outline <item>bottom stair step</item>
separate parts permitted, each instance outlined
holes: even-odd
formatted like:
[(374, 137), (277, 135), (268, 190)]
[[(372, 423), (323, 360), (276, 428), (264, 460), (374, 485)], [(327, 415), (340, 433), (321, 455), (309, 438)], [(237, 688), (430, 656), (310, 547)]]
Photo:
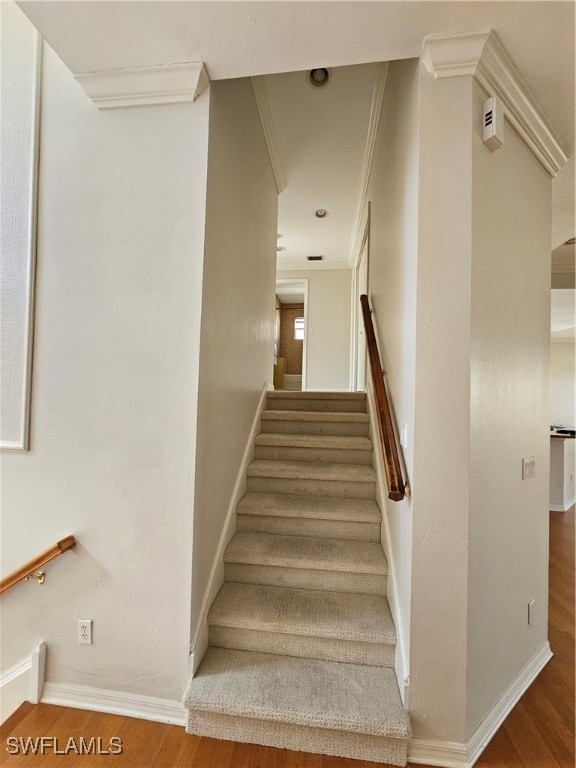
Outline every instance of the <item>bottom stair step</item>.
[(411, 732), (408, 714), (402, 707), (394, 673), (390, 669), (216, 648), (209, 648), (195, 677), (190, 682), (184, 702), (188, 710), (187, 731), (194, 734), (305, 751), (400, 765), (406, 765), (408, 740)]

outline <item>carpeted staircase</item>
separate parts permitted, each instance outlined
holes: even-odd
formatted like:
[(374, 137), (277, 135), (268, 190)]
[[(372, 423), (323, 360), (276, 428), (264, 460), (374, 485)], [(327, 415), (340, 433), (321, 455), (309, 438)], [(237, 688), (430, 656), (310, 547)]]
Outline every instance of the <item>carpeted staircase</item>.
[(191, 681), (185, 698), (188, 733), (405, 766), (411, 722), (400, 701), (394, 670), (395, 631), (386, 598), (387, 565), (380, 542), (380, 511), (375, 500), (376, 481), (364, 394), (292, 392), (269, 392), (267, 409), (262, 416), (262, 432), (255, 438), (255, 456), (247, 471), (247, 493), (237, 506), (237, 531), (225, 553), (225, 582), (209, 611), (210, 645), (195, 677)]

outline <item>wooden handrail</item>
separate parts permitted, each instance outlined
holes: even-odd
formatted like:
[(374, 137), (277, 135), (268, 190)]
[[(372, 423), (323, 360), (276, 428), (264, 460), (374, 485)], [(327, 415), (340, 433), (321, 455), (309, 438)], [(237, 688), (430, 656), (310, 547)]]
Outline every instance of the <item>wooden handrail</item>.
[(52, 547), (48, 549), (15, 571), (0, 582), (0, 593), (4, 592), (19, 582), (30, 576), (50, 561), (76, 546), (76, 542), (74, 536), (70, 535), (59, 541)]
[(369, 303), (367, 295), (363, 294), (360, 298), (371, 372), (375, 395), (380, 436), (383, 450), (385, 471), (389, 493), (388, 498), (394, 501), (401, 501), (405, 496), (406, 485), (403, 476), (396, 436), (393, 425), (392, 417), (385, 385)]

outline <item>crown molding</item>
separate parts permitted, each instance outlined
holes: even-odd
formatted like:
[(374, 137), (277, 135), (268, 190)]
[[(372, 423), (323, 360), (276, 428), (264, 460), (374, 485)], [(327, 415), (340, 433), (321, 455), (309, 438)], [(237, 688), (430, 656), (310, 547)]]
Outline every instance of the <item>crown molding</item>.
[(350, 265), (355, 267), (361, 251), (365, 229), (365, 222), (363, 218), (377, 135), (380, 119), (389, 65), (387, 61), (377, 65), (373, 91), (370, 115), (359, 188), (351, 245)]
[(133, 69), (118, 69), (75, 75), (76, 79), (97, 108), (103, 110), (139, 106), (161, 105), (194, 102), (209, 85), (209, 78), (203, 62), (194, 62)]
[(251, 77), (253, 90), (267, 146), (270, 161), (278, 194), (279, 194), (286, 188), (287, 183), (283, 167), (278, 139), (274, 120), (266, 84), (265, 76)]
[(495, 33), (489, 30), (480, 32), (428, 37), (424, 39), (421, 60), (428, 71), (437, 79), (471, 76), (492, 96), (496, 96), (503, 105), (506, 119), (537, 160), (552, 177), (558, 173), (567, 161), (568, 155), (499, 41)]

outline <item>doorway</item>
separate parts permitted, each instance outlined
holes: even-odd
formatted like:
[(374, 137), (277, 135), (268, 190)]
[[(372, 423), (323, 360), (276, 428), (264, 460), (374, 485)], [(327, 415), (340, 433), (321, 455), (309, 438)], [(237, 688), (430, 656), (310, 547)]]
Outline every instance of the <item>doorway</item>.
[(306, 369), (307, 365), (308, 307), (308, 279), (277, 279), (276, 284), (275, 358), (274, 383), (274, 389), (305, 391), (307, 387)]

